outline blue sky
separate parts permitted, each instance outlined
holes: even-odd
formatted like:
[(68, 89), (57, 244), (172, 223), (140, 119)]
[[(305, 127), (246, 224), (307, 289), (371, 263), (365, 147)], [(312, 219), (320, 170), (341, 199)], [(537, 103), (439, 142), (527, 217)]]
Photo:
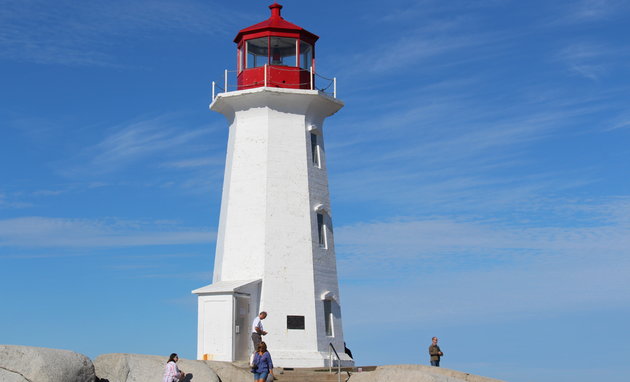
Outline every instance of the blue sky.
[[(360, 364), (428, 363), (427, 348), (433, 335), (438, 335), (445, 353), (442, 366), (512, 381), (625, 381), (630, 371), (630, 281), (630, 3), (622, 0), (558, 1), (306, 1), (284, 0), (283, 17), (319, 35), (317, 55), (319, 73), (338, 78), (338, 95), (347, 105), (326, 123), (325, 134), (346, 341)], [(4, 307), (0, 316), (0, 343), (71, 349), (92, 357), (109, 352), (168, 354), (174, 351), (186, 358), (196, 357), (196, 298), (189, 292), (211, 281), (227, 134), (225, 118), (208, 110), (212, 80), (221, 81), (224, 69), (234, 69), (235, 49), (232, 40), (238, 30), (268, 18), (270, 1), (227, 2), (192, 0), (84, 1), (0, 0), (0, 32), (0, 287)]]

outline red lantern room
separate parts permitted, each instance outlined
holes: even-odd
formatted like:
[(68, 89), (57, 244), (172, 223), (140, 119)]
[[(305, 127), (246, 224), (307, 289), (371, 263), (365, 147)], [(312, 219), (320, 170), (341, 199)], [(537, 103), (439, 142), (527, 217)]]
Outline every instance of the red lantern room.
[(284, 20), (281, 16), (282, 5), (275, 3), (269, 6), (271, 10), (271, 17), (264, 21), (239, 31), (235, 39), (238, 47), (237, 66), (238, 90), (260, 87), (273, 87), (303, 89), (314, 89), (314, 70), (315, 42), (319, 37), (294, 24)]

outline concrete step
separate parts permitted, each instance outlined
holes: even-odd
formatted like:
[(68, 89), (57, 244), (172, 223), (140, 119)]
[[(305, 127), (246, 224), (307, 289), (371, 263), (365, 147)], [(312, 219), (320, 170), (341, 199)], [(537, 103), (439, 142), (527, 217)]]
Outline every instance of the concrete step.
[[(337, 374), (337, 369), (333, 369), (331, 373), (328, 368), (274, 368), (276, 382), (340, 382), (338, 381), (347, 382), (352, 373), (364, 371), (372, 371), (376, 369), (376, 366), (363, 366), (361, 367), (345, 367), (341, 368), (341, 379)], [(246, 362), (235, 362), (234, 365), (248, 371), (250, 370)]]
[(347, 381), (350, 375), (346, 372), (341, 372), (341, 377), (340, 379), (336, 372), (330, 373), (328, 371), (322, 372), (309, 371), (307, 372), (284, 371), (282, 374), (276, 373), (277, 382), (336, 382), (340, 381), (345, 382)]
[[(328, 368), (306, 368), (284, 369), (278, 369), (274, 370), (277, 382), (336, 382), (341, 381), (346, 382), (353, 372), (357, 372), (357, 367), (353, 368), (342, 368), (340, 379), (335, 369), (333, 369), (331, 373)], [(361, 367), (361, 371), (370, 371), (375, 369), (375, 366), (369, 366), (365, 367)]]

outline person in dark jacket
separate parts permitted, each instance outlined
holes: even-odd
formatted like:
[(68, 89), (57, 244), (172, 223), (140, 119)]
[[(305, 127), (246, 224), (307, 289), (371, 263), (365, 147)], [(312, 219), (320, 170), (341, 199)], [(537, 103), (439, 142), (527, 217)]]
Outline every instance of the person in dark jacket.
[(437, 344), (438, 340), (437, 336), (432, 338), (432, 343), (429, 347), (430, 361), (431, 365), (434, 366), (439, 367), (440, 361), (441, 356), (443, 356), (443, 354), (441, 350)]
[(254, 382), (265, 382), (269, 374), (273, 375), (273, 363), (270, 354), (267, 350), (266, 342), (261, 342), (258, 346), (256, 353), (255, 353), (253, 362), (254, 366), (252, 369), (252, 373), (254, 373)]

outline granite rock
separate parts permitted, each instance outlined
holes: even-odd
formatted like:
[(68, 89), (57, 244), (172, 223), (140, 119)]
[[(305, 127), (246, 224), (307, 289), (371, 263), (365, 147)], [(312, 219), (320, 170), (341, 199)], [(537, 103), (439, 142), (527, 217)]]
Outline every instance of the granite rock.
[(251, 382), (253, 379), (253, 374), (251, 373), (249, 368), (244, 368), (238, 367), (234, 364), (230, 362), (212, 361), (197, 361), (200, 362), (204, 362), (217, 373), (219, 377), (222, 382)]
[[(148, 355), (132, 354), (115, 353), (100, 355), (93, 361), (98, 382), (137, 382), (158, 381), (162, 380), (165, 367), (168, 357)], [(177, 364), (181, 371), (187, 374), (186, 378), (183, 382), (193, 381), (216, 382), (220, 382), (218, 375), (209, 365), (202, 361), (180, 359)]]
[(95, 378), (94, 367), (90, 359), (83, 355), (71, 351), (15, 345), (0, 345), (0, 381), (7, 382), (93, 382)]
[(385, 366), (378, 366), (374, 371), (366, 372), (354, 372), (348, 382), (503, 382), (499, 380), (466, 373), (445, 368), (420, 365), (389, 365)]

